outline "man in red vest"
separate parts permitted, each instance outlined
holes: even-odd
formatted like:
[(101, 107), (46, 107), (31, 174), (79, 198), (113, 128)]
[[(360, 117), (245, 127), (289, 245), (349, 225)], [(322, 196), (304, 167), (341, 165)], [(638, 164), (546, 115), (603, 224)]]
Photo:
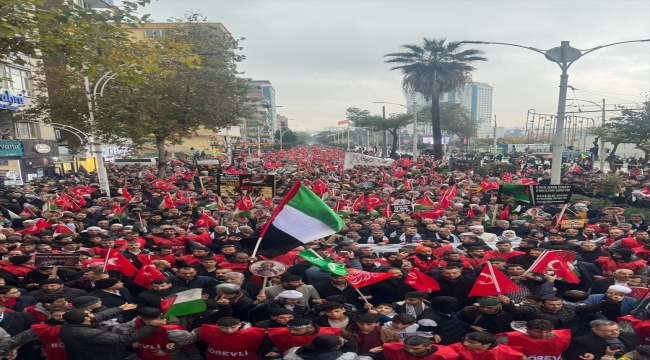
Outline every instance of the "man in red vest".
[(474, 332), (466, 335), (463, 343), (456, 343), (448, 346), (459, 354), (458, 360), (521, 360), (526, 358), (521, 349), (522, 348), (511, 346), (498, 344), (494, 335), (487, 332)]
[(537, 319), (526, 322), (526, 331), (513, 331), (497, 335), (498, 342), (505, 345), (521, 347), (524, 354), (530, 359), (558, 360), (562, 359), (562, 353), (569, 347), (571, 340), (571, 332), (569, 329), (555, 330), (553, 325), (550, 321), (543, 319)]
[[(184, 358), (198, 358), (199, 354), (197, 350), (193, 345), (196, 340), (195, 336), (178, 324), (178, 319), (173, 317), (168, 319), (165, 325), (158, 326), (156, 332), (140, 340), (137, 355), (140, 360), (170, 360), (174, 359), (174, 355), (182, 353)], [(162, 313), (160, 309), (151, 307), (143, 307), (138, 310), (137, 317), (129, 322), (121, 324), (114, 328), (114, 332), (122, 334), (128, 334), (143, 327), (145, 323), (160, 319)], [(172, 348), (167, 346), (171, 343), (175, 344)]]
[[(342, 336), (341, 329), (328, 327), (320, 327), (313, 324), (311, 320), (303, 318), (296, 318), (289, 321), (286, 328), (269, 328), (267, 336), (263, 342), (261, 347), (262, 353), (267, 357), (277, 358), (282, 356), (285, 352), (294, 347), (298, 347), (311, 344), (314, 338), (320, 335), (330, 334)], [(349, 340), (345, 347), (354, 347)], [(356, 349), (348, 349), (353, 351), (354, 353)]]
[(641, 271), (647, 266), (647, 262), (644, 260), (640, 260), (635, 257), (632, 249), (623, 248), (610, 251), (611, 255), (611, 258), (602, 256), (597, 259), (597, 264), (602, 271), (602, 276), (607, 277), (614, 277), (616, 269), (628, 269), (639, 275), (645, 275)]
[(433, 345), (432, 340), (428, 338), (420, 336), (411, 336), (406, 338), (403, 343), (399, 342), (389, 343), (383, 344), (383, 352), (384, 358), (394, 360), (454, 360), (458, 359), (458, 353), (446, 346), (440, 345)]
[(224, 317), (217, 320), (215, 325), (204, 324), (199, 328), (193, 330), (193, 334), (205, 342), (209, 346), (206, 350), (206, 356), (207, 360), (258, 360), (258, 351), (265, 336), (266, 329), (257, 327), (252, 327), (248, 324), (242, 323), (239, 319), (232, 317)]

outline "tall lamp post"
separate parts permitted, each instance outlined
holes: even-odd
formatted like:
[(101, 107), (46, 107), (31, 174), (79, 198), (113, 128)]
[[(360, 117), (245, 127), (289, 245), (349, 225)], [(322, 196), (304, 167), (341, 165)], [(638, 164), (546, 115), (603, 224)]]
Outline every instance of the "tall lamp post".
[(499, 42), (471, 41), (462, 41), (459, 43), (472, 44), (488, 44), (512, 46), (530, 50), (544, 55), (546, 59), (557, 64), (561, 70), (559, 97), (554, 140), (551, 175), (551, 184), (561, 184), (562, 156), (564, 149), (564, 140), (563, 136), (564, 126), (564, 118), (566, 107), (566, 99), (568, 83), (568, 68), (576, 61), (582, 57), (592, 52), (603, 48), (621, 44), (641, 42), (649, 42), (650, 39), (643, 39), (618, 42), (599, 46), (590, 49), (582, 50), (577, 49), (570, 46), (568, 41), (561, 41), (561, 45), (547, 50), (543, 50), (531, 47), (515, 44)]
[[(414, 116), (413, 127), (412, 151), (413, 157), (415, 160), (417, 157), (417, 118), (416, 107), (417, 105), (414, 101), (412, 111)], [(389, 104), (394, 105), (401, 106), (407, 109), (407, 113), (409, 111), (409, 107), (406, 105), (401, 104), (397, 103), (387, 102), (374, 102), (372, 103), (383, 104)], [(384, 143), (386, 140), (386, 135), (384, 132)]]

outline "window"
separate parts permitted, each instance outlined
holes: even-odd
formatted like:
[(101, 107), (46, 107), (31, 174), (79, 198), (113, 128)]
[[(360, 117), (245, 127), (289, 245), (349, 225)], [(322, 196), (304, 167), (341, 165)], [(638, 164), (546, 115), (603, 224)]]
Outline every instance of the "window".
[(15, 124), (16, 132), (16, 136), (18, 139), (33, 138), (37, 138), (37, 131), (35, 123), (25, 122), (18, 122)]
[(145, 30), (145, 37), (162, 37), (166, 36), (166, 30)]
[(13, 90), (19, 93), (22, 93), (26, 96), (31, 96), (31, 86), (29, 78), (31, 74), (27, 71), (11, 67), (9, 67), (7, 76), (5, 77), (9, 78), (9, 82), (8, 87)]

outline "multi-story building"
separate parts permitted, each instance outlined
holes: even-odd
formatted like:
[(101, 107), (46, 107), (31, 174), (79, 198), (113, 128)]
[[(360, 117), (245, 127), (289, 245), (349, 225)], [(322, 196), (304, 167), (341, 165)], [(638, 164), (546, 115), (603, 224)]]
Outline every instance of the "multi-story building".
[(249, 85), (253, 87), (253, 92), (261, 91), (262, 95), (268, 103), (269, 108), (268, 117), (268, 125), (270, 133), (274, 133), (280, 128), (276, 122), (276, 101), (275, 90), (273, 86), (270, 81), (266, 80), (253, 80), (248, 82)]
[(19, 64), (6, 57), (4, 61), (0, 61), (0, 182), (19, 185), (25, 180), (29, 180), (38, 176), (51, 176), (59, 172), (54, 163), (59, 156), (59, 152), (54, 129), (39, 122), (26, 122), (17, 120), (16, 115), (33, 105), (35, 95), (31, 80), (35, 62), (25, 56), (21, 56), (25, 64)]
[(270, 125), (272, 122), (271, 115), (271, 105), (260, 89), (255, 89), (247, 95), (249, 101), (247, 101), (245, 105), (252, 110), (253, 114), (250, 118), (245, 118), (246, 134), (249, 141), (257, 141), (258, 137), (262, 140), (267, 141), (271, 138)]
[[(492, 113), (493, 89), (489, 84), (476, 82), (472, 82), (462, 89), (457, 91), (443, 94), (440, 98), (440, 102), (448, 102), (459, 103), (471, 111), (472, 118), (477, 121), (478, 127), (477, 132), (479, 138), (486, 137), (493, 137)], [(411, 108), (415, 103), (417, 108), (430, 105), (430, 101), (426, 101), (423, 96), (419, 94), (407, 93), (407, 105)], [(432, 133), (430, 125), (424, 124), (424, 133), (427, 135)], [(500, 130), (502, 134), (504, 130)]]
[(74, 0), (74, 2), (78, 5), (83, 7), (87, 9), (100, 8), (105, 8), (114, 4), (113, 0)]

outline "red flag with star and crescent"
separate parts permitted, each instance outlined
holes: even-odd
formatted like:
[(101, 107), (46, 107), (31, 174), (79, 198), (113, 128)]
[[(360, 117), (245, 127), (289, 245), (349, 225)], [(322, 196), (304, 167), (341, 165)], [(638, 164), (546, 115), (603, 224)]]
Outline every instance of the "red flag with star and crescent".
[(521, 289), (511, 280), (497, 269), (494, 268), (490, 262), (487, 262), (477, 279), (468, 296), (470, 297), (477, 296), (494, 296), (507, 293), (521, 291)]
[(133, 276), (138, 273), (138, 269), (127, 259), (120, 253), (119, 249), (110, 249), (107, 253), (104, 266), (104, 271), (115, 270), (119, 271), (123, 274), (127, 276)]
[(142, 263), (142, 266), (134, 278), (133, 282), (148, 289), (151, 289), (151, 281), (159, 279), (167, 279), (157, 268), (152, 262), (150, 256), (144, 256), (139, 259)]

